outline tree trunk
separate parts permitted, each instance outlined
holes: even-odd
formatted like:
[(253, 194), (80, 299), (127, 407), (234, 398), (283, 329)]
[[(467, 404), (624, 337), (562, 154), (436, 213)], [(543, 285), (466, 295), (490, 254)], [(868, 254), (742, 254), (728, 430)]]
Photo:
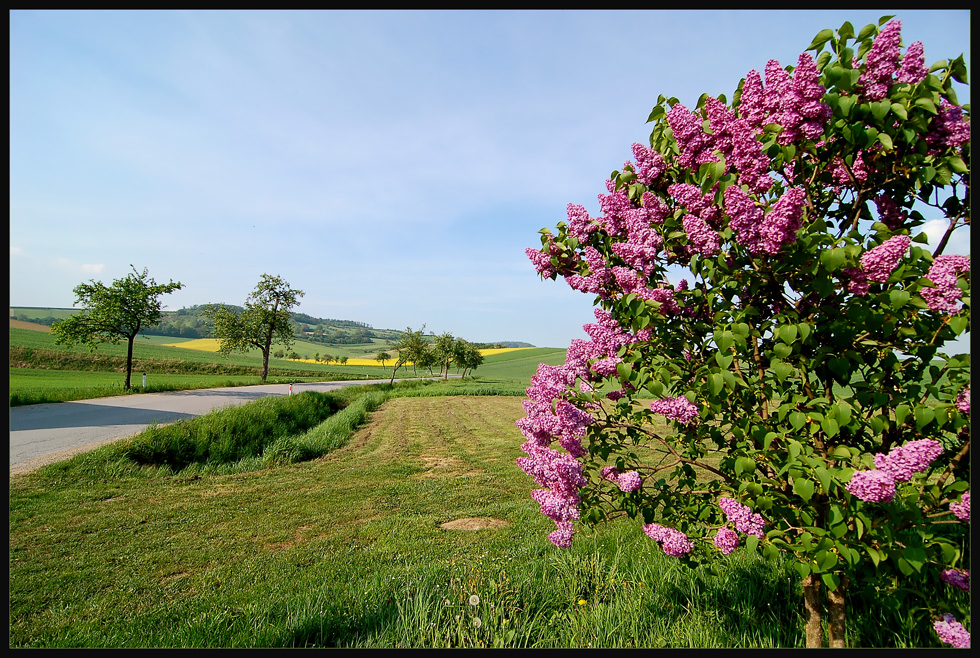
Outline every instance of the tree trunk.
[(265, 382), (268, 374), (269, 360), (274, 333), (270, 327), (270, 329), (265, 339), (264, 345), (261, 348), (263, 359), (263, 363), (261, 375), (261, 381)]
[(124, 390), (130, 390), (131, 384), (131, 379), (134, 345), (135, 335), (133, 335), (128, 337), (128, 349), (125, 380)]
[(835, 590), (827, 592), (828, 627), (829, 645), (832, 648), (845, 648), (845, 631), (846, 609), (844, 596), (845, 594), (846, 580), (842, 579), (840, 584)]
[(822, 635), (822, 604), (819, 577), (811, 573), (803, 581), (805, 605), (805, 631), (807, 648), (822, 648), (823, 644)]

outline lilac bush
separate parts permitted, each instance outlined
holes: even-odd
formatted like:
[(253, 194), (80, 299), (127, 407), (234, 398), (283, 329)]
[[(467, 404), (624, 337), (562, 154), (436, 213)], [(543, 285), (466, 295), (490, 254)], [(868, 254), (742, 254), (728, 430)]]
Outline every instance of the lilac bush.
[[(791, 67), (771, 59), (740, 82), (731, 98), (703, 96), (693, 107), (662, 95), (650, 115), (650, 144), (632, 144), (632, 159), (611, 174), (598, 198), (598, 215), (572, 203), (556, 231), (542, 230), (541, 248), (526, 251), (537, 272), (594, 297), (596, 322), (584, 327), (589, 340), (573, 340), (563, 366), (540, 366), (527, 391), (526, 417), (517, 422), (527, 440), (519, 464), (539, 486), (532, 495), (556, 527), (550, 538), (557, 546), (569, 547), (580, 524), (627, 515), (669, 555), (693, 566), (742, 550), (790, 556), (804, 583), (808, 646), (821, 645), (820, 617), (828, 612), (830, 645), (842, 646), (845, 592), (891, 592), (889, 604), (934, 588), (946, 594), (915, 602), (915, 609), (932, 610), (941, 641), (968, 633), (969, 603), (938, 576), (969, 569), (969, 355), (949, 354), (946, 346), (970, 329), (970, 256), (942, 254), (950, 235), (969, 221), (970, 112), (957, 102), (953, 82), (966, 83), (963, 56), (927, 67), (921, 42), (903, 48), (900, 21), (885, 19), (856, 32), (850, 24), (820, 33)], [(921, 226), (936, 217), (947, 221), (947, 234), (931, 252)]]

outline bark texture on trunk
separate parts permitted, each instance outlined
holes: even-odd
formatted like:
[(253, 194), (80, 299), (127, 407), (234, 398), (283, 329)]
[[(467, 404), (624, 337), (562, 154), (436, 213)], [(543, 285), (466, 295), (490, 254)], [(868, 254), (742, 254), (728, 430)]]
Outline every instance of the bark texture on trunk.
[(805, 605), (805, 631), (807, 648), (823, 648), (822, 618), (821, 583), (819, 577), (811, 573), (803, 581)]
[(835, 590), (827, 592), (828, 627), (829, 645), (832, 648), (843, 648), (846, 646), (845, 641), (845, 624), (846, 618), (845, 593), (846, 581), (842, 580), (840, 584)]

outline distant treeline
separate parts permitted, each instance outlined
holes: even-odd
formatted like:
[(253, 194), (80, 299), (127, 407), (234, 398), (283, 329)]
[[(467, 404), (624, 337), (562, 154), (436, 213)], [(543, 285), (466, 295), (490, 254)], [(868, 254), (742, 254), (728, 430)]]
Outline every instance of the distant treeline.
[[(305, 340), (326, 345), (346, 345), (369, 344), (376, 340), (395, 340), (403, 332), (392, 330), (376, 330), (369, 324), (355, 321), (317, 318), (303, 313), (290, 313), (295, 337)], [(207, 338), (212, 336), (208, 324), (203, 315), (205, 308), (214, 304), (192, 306), (173, 311), (165, 311), (163, 319), (158, 323), (143, 330), (142, 334), (186, 338)], [(75, 309), (58, 309), (38, 308), (31, 313), (25, 312), (31, 309), (24, 307), (11, 308), (10, 318), (49, 326), (68, 315)], [(478, 349), (496, 349), (534, 346), (526, 342), (506, 341), (490, 343), (472, 343)], [(220, 304), (234, 312), (244, 311), (242, 306)], [(52, 310), (60, 313), (58, 317), (51, 315)]]

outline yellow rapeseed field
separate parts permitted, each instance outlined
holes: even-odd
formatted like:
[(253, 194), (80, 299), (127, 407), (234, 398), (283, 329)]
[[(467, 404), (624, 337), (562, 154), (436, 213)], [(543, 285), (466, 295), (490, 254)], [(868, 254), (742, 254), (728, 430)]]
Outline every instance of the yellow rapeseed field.
[[(167, 344), (164, 346), (176, 347), (211, 352), (219, 352), (219, 340), (212, 338), (202, 338), (176, 343)], [(358, 358), (352, 357), (347, 360), (346, 365), (357, 366), (379, 366), (380, 362), (373, 358)], [(484, 356), (531, 348), (498, 348), (496, 349), (484, 349), (480, 350), (480, 354)], [(299, 362), (316, 363), (313, 359), (305, 358), (293, 360)], [(397, 360), (395, 358), (385, 361), (386, 366), (393, 364)]]
[(212, 338), (202, 338), (176, 343), (166, 344), (163, 346), (177, 347), (197, 350), (211, 352), (219, 352), (219, 340)]

